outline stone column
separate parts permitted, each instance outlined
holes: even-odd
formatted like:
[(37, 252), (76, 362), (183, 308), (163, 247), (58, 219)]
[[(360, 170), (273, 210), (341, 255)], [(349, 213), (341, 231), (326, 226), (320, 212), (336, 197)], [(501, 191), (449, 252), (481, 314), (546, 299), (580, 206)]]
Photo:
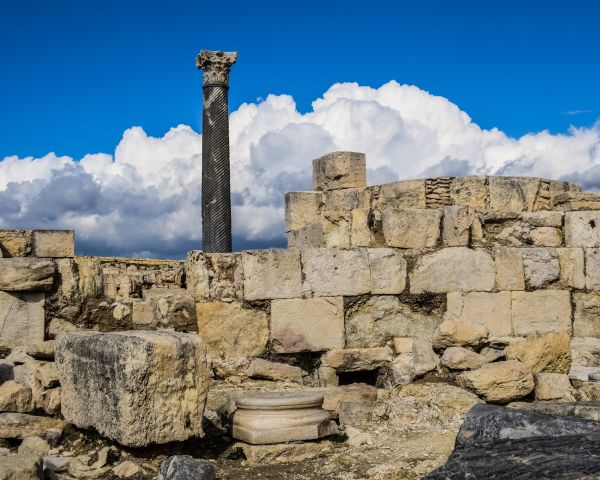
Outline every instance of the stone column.
[(197, 68), (204, 70), (203, 89), (202, 169), (202, 207), (203, 251), (209, 253), (232, 252), (231, 215), (228, 104), (228, 82), (231, 65), (236, 61), (237, 52), (208, 51), (202, 50), (196, 60)]

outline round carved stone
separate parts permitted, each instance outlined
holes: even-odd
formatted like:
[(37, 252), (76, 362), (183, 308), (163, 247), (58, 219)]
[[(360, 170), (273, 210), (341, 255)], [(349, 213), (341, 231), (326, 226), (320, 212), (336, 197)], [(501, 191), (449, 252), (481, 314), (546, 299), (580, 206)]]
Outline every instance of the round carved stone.
[(266, 444), (318, 439), (338, 432), (337, 425), (331, 419), (330, 413), (322, 409), (323, 395), (318, 393), (308, 392), (257, 392), (239, 395), (235, 400), (237, 408), (234, 414), (232, 424), (232, 437), (253, 444)]

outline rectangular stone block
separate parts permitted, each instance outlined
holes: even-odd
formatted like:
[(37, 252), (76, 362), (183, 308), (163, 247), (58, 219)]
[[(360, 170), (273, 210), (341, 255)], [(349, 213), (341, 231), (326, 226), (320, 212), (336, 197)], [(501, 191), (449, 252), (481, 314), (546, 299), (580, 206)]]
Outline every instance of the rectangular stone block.
[(564, 231), (565, 241), (565, 246), (570, 247), (582, 247), (587, 248), (600, 247), (600, 211), (578, 211), (576, 212), (565, 212), (565, 219)]
[(0, 290), (13, 292), (18, 291), (49, 291), (52, 286), (56, 269), (55, 263), (49, 260), (27, 257), (16, 257), (14, 258), (0, 258)]
[(75, 253), (75, 232), (70, 230), (35, 230), (33, 233), (33, 254), (37, 257), (48, 257), (57, 258), (74, 257)]
[(553, 200), (553, 204), (556, 209), (567, 211), (586, 211), (600, 210), (600, 194), (591, 192), (563, 192), (565, 193), (560, 193), (554, 196)]
[(454, 205), (454, 206), (443, 207), (443, 234), (442, 234), (444, 245), (449, 247), (456, 246), (466, 246), (469, 244), (470, 232), (470, 228), (472, 221), (471, 213), (469, 208), (464, 206)]
[(573, 296), (574, 312), (573, 335), (577, 337), (593, 337), (600, 338), (600, 292), (574, 292)]
[(324, 245), (323, 225), (320, 219), (319, 222), (300, 229), (287, 232), (287, 236), (288, 248), (292, 249), (317, 248), (325, 246)]
[(376, 196), (376, 200), (377, 208), (382, 210), (386, 208), (394, 209), (415, 208), (426, 209), (426, 185), (425, 180), (407, 180), (386, 184), (372, 188), (372, 196)]
[(512, 212), (533, 211), (533, 207), (539, 187), (540, 181), (538, 178), (521, 177), (512, 177), (488, 176), (489, 186), (489, 207), (491, 211)]
[(385, 248), (373, 248), (367, 250), (370, 271), (371, 285), (370, 289), (372, 294), (399, 294), (403, 292), (406, 286), (407, 262), (401, 253), (397, 250)]
[(560, 282), (562, 286), (580, 289), (585, 288), (584, 259), (584, 250), (580, 248), (557, 248), (556, 250), (558, 257), (560, 269)]
[(322, 218), (323, 232), (324, 246), (328, 248), (349, 248), (351, 245), (351, 213), (346, 211), (324, 211)]
[(285, 231), (288, 232), (307, 227), (320, 221), (320, 214), (323, 198), (322, 192), (290, 192), (285, 194)]
[(202, 419), (208, 388), (209, 376), (204, 344), (198, 335), (161, 331), (131, 331), (109, 333), (83, 332), (62, 334), (57, 338), (55, 349), (55, 358), (61, 386), (62, 413), (66, 421), (82, 428), (94, 428), (101, 434), (123, 445), (135, 447), (179, 441), (202, 436)]
[(348, 212), (358, 208), (366, 209), (370, 207), (370, 191), (366, 188), (348, 188), (323, 192), (323, 206), (325, 211), (344, 211)]
[(571, 340), (571, 344), (572, 366), (587, 367), (600, 367), (600, 339), (591, 337), (573, 337)]
[(331, 152), (317, 159), (313, 160), (313, 189), (319, 191), (324, 191), (349, 188), (362, 188), (366, 187), (366, 157), (364, 153), (352, 152)]
[(537, 211), (535, 212), (524, 212), (520, 214), (520, 219), (525, 222), (529, 225), (533, 227), (555, 227), (559, 228), (562, 227), (564, 214), (563, 212), (549, 211)]
[(242, 253), (242, 257), (244, 284), (244, 299), (249, 300), (256, 300), (301, 297), (303, 292), (300, 259), (300, 254), (298, 250), (272, 250), (262, 250), (246, 251)]
[(451, 200), (454, 205), (461, 205), (468, 206), (477, 210), (487, 210), (488, 192), (487, 177), (483, 176), (468, 176), (466, 177), (456, 177), (451, 180), (450, 191)]
[(309, 351), (321, 351), (344, 348), (344, 310), (342, 297), (325, 297), (321, 298), (274, 300), (271, 304), (271, 338), (273, 350), (277, 353), (291, 353)]
[(540, 332), (565, 331), (570, 333), (572, 329), (571, 322), (571, 296), (569, 291), (559, 290), (538, 290), (530, 292), (512, 292), (512, 322), (513, 334), (519, 336), (525, 336), (536, 331)]
[(442, 216), (441, 210), (435, 209), (417, 209), (409, 208), (400, 210), (388, 208), (382, 211), (383, 233), (387, 246), (400, 248), (415, 249), (431, 248), (436, 245), (440, 236), (440, 224)]
[(351, 212), (351, 247), (361, 247), (378, 246), (375, 236), (371, 231), (369, 225), (369, 221), (370, 209), (356, 209)]
[(386, 346), (385, 347), (367, 348), (341, 349), (331, 350), (325, 353), (322, 358), (322, 365), (328, 367), (333, 368), (339, 371), (366, 371), (373, 370), (391, 362), (393, 357), (393, 352), (390, 347)]
[(521, 250), (517, 248), (497, 246), (495, 249), (496, 287), (499, 290), (525, 290), (525, 285), (524, 268)]
[(368, 257), (366, 249), (339, 250), (322, 248), (323, 249), (307, 249), (302, 252), (303, 273), (307, 290), (311, 291), (317, 296), (359, 295), (369, 293), (371, 286), (371, 282)]
[(586, 248), (584, 254), (585, 252), (585, 284), (587, 290), (600, 290), (600, 248)]
[(30, 256), (32, 252), (33, 235), (31, 230), (0, 230), (0, 257), (21, 257)]
[(187, 256), (185, 265), (186, 281), (186, 287), (192, 294), (196, 300), (213, 300), (230, 301), (243, 299), (243, 278), (242, 255), (238, 253), (204, 253), (200, 251), (190, 251)]
[(447, 300), (447, 308), (448, 312), (454, 315), (460, 320), (465, 322), (484, 325), (488, 328), (490, 337), (504, 337), (512, 335), (511, 311), (511, 292), (505, 292), (492, 293), (482, 292), (472, 292), (464, 294), (456, 292), (448, 293)]
[(44, 307), (45, 293), (9, 293), (0, 291), (0, 342), (15, 346), (24, 346), (33, 344), (44, 340), (45, 328), (45, 316)]

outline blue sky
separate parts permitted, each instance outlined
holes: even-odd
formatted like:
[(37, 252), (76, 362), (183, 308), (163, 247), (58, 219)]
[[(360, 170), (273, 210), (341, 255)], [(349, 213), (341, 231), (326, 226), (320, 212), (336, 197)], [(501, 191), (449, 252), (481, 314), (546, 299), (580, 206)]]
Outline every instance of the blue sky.
[(290, 93), (303, 112), (335, 82), (350, 81), (377, 87), (393, 79), (450, 99), (484, 128), (497, 127), (513, 137), (548, 128), (552, 132), (564, 132), (569, 125), (591, 126), (600, 114), (600, 1), (506, 1), (500, 2), (456, 1), (391, 2), (313, 1), (293, 2), (271, 1), (141, 1), (55, 1), (3, 1), (0, 7), (0, 54), (3, 62), (0, 78), (0, 159), (8, 155), (40, 156), (52, 151), (77, 158), (87, 153), (112, 152), (126, 128), (139, 124), (151, 135), (163, 135), (169, 128), (181, 123), (200, 129), (201, 101), (201, 75), (194, 67), (194, 56), (200, 48), (238, 50), (241, 54), (232, 74), (231, 109), (271, 93)]

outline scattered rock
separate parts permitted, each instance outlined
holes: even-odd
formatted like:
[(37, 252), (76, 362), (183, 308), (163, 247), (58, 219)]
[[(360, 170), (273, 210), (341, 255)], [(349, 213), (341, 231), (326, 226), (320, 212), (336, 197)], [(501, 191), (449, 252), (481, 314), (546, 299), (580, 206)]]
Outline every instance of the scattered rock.
[(32, 436), (39, 436), (50, 440), (50, 437), (54, 437), (61, 434), (66, 425), (64, 421), (57, 419), (20, 413), (0, 413), (0, 438), (11, 439), (21, 439)]
[(478, 324), (463, 322), (456, 319), (451, 316), (447, 316), (441, 324), (439, 325), (434, 334), (433, 345), (436, 350), (443, 350), (449, 347), (455, 346), (468, 347), (478, 347), (488, 336), (488, 330), (485, 326)]
[(37, 436), (25, 437), (18, 448), (18, 453), (26, 455), (42, 456), (47, 455), (50, 449), (50, 446), (47, 441)]
[(58, 374), (54, 362), (50, 362), (40, 366), (36, 371), (35, 375), (37, 380), (38, 380), (43, 388), (52, 388), (57, 387), (59, 383)]
[(216, 480), (216, 478), (213, 466), (208, 461), (193, 458), (188, 456), (176, 455), (167, 458), (161, 465), (158, 472), (158, 480)]
[(0, 412), (9, 412), (28, 413), (32, 411), (32, 394), (31, 390), (17, 383), (13, 380), (9, 380), (0, 385)]
[(483, 355), (477, 353), (462, 347), (448, 347), (445, 351), (442, 357), (442, 363), (450, 369), (457, 370), (469, 370), (478, 368), (488, 363), (488, 359)]
[(438, 370), (440, 365), (440, 360), (434, 351), (431, 342), (417, 338), (413, 343), (413, 347), (412, 351), (414, 375), (419, 376), (425, 375), (427, 373)]
[(283, 444), (261, 445), (235, 444), (230, 449), (242, 448), (248, 465), (262, 465), (308, 461), (324, 455), (332, 450), (332, 444), (328, 441), (317, 441), (319, 442), (289, 443)]
[(505, 349), (499, 349), (488, 347), (484, 347), (480, 352), (480, 354), (486, 357), (489, 362), (493, 362), (497, 360), (504, 359), (506, 355)]
[(276, 381), (289, 381), (302, 384), (303, 382), (303, 372), (301, 368), (283, 363), (272, 362), (262, 359), (253, 359), (246, 372), (247, 376), (251, 378), (261, 378)]
[(569, 373), (571, 362), (571, 354), (570, 337), (566, 332), (537, 333), (537, 332), (528, 336), (522, 340), (511, 344), (507, 347), (506, 352), (507, 359), (519, 360), (527, 365), (532, 373), (546, 372), (561, 373)]
[(572, 387), (567, 374), (542, 372), (544, 373), (537, 373), (534, 375), (535, 381), (535, 399), (543, 401), (552, 400), (575, 401), (574, 390)]
[(64, 456), (43, 456), (44, 470), (58, 473), (67, 471), (69, 463), (72, 459), (72, 457)]
[(41, 457), (33, 455), (23, 455), (20, 454), (16, 455), (2, 457), (0, 464), (0, 479), (5, 480), (44, 480), (43, 469), (43, 465)]
[(137, 464), (131, 461), (126, 461), (121, 463), (114, 467), (112, 471), (114, 475), (120, 478), (129, 478), (135, 475), (141, 471), (141, 467)]

